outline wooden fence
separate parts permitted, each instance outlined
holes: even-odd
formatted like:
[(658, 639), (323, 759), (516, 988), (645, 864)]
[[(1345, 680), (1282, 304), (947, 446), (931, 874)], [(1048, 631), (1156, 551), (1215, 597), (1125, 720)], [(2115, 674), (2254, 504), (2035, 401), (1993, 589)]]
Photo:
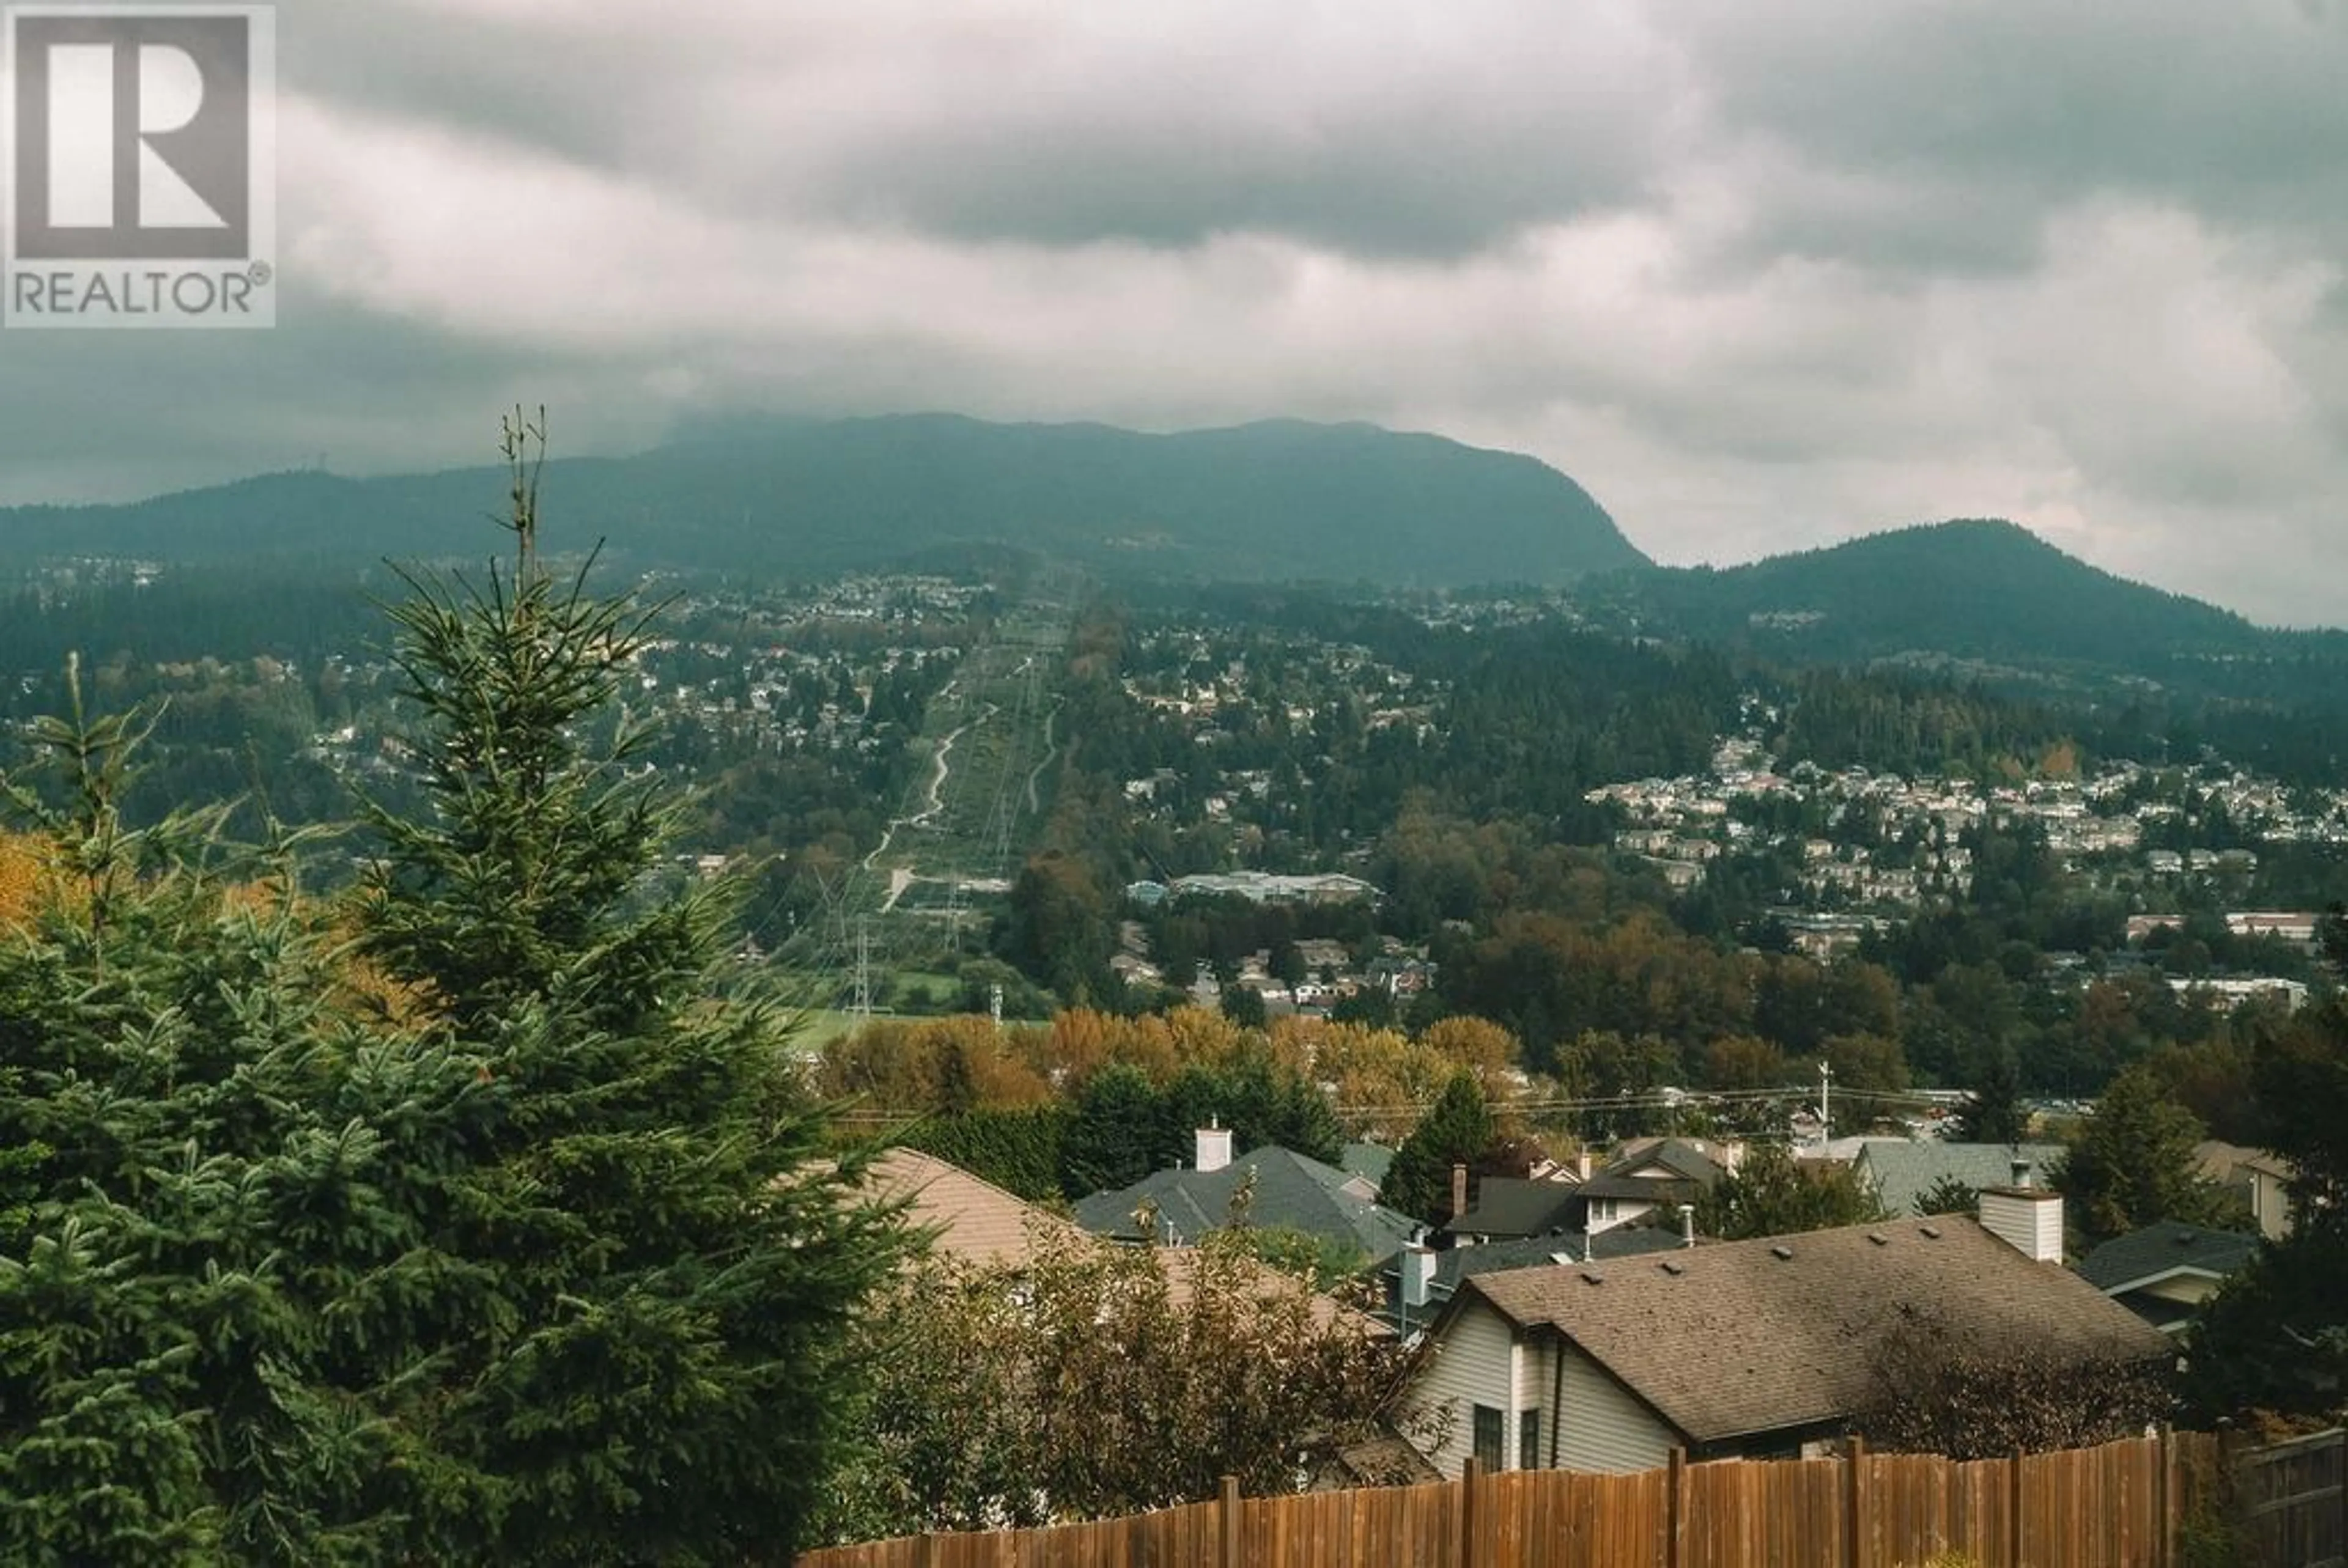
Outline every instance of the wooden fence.
[(2335, 1430), (2240, 1453), (2234, 1457), (2234, 1516), (2238, 1520), (2245, 1560), (2265, 1568), (2342, 1568), (2348, 1563), (2348, 1430)]
[(1982, 1568), (2176, 1568), (2183, 1522), (2218, 1497), (2219, 1448), (2213, 1437), (2167, 1433), (2087, 1449), (1978, 1462), (1855, 1450), (1847, 1457), (1807, 1460), (1717, 1461), (1617, 1476), (1541, 1470), (1468, 1476), (1457, 1482), (1242, 1500), (1231, 1483), (1218, 1501), (1095, 1523), (979, 1534), (933, 1535), (804, 1553), (800, 1568), (1907, 1568), (1950, 1551), (1966, 1553)]

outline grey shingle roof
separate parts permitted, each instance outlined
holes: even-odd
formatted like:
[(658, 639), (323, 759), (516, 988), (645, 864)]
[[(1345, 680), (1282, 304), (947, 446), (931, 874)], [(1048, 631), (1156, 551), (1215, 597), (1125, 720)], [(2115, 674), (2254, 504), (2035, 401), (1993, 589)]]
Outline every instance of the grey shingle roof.
[(1860, 1177), (1871, 1184), (1884, 1208), (1896, 1216), (1912, 1216), (1915, 1202), (1948, 1177), (1976, 1189), (2011, 1184), (2011, 1163), (2017, 1158), (2030, 1161), (2034, 1184), (2046, 1185), (2054, 1164), (2065, 1152), (2062, 1144), (2024, 1143), (2018, 1146), (2005, 1143), (1967, 1143), (1928, 1140), (1905, 1143), (1883, 1142), (1868, 1143), (1854, 1163)]
[(1625, 1143), (1602, 1173), (1627, 1174), (1653, 1166), (1662, 1166), (1682, 1178), (1708, 1184), (1723, 1173), (1723, 1166), (1709, 1146), (1697, 1140), (1668, 1137), (1635, 1140)]
[(1269, 1145), (1248, 1153), (1220, 1171), (1206, 1173), (1186, 1170), (1160, 1171), (1122, 1190), (1094, 1194), (1074, 1204), (1076, 1223), (1097, 1235), (1136, 1236), (1133, 1215), (1146, 1200), (1155, 1204), (1164, 1224), (1181, 1240), (1189, 1241), (1231, 1223), (1232, 1195), (1251, 1172), (1255, 1184), (1246, 1219), (1251, 1225), (1292, 1229), (1359, 1246), (1374, 1262), (1386, 1258), (1408, 1241), (1418, 1227), (1414, 1219), (1372, 1202), (1364, 1179), (1289, 1150)]
[(1445, 1229), (1456, 1235), (1502, 1237), (1539, 1236), (1566, 1227), (1579, 1189), (1570, 1182), (1487, 1176), (1480, 1183), (1474, 1204)]
[(1601, 1264), (1612, 1259), (1684, 1249), (1683, 1239), (1676, 1231), (1639, 1225), (1617, 1225), (1591, 1236), (1578, 1231), (1454, 1248), (1438, 1255), (1435, 1281), (1440, 1286), (1455, 1287), (1459, 1281), (1481, 1275), (1551, 1265), (1559, 1254), (1576, 1261), (1591, 1253)]
[(1921, 1314), (1985, 1350), (2034, 1347), (2082, 1366), (2173, 1357), (2170, 1341), (2072, 1272), (2035, 1263), (1964, 1218), (1927, 1221), (1907, 1220), (1707, 1246), (1597, 1266), (1549, 1266), (1476, 1276), (1463, 1285), (1453, 1307), (1481, 1297), (1519, 1327), (1552, 1326), (1696, 1443), (1846, 1420), (1871, 1399), (1870, 1354), (1896, 1327)]
[(1392, 1165), (1395, 1151), (1385, 1145), (1359, 1142), (1346, 1143), (1341, 1154), (1340, 1164), (1345, 1172), (1368, 1181), (1374, 1187), (1382, 1185)]
[(2184, 1269), (2223, 1277), (2243, 1266), (2259, 1248), (2259, 1236), (2162, 1220), (2096, 1247), (2078, 1266), (2079, 1274), (2100, 1289), (2112, 1292)]
[(1585, 1198), (1623, 1198), (1656, 1204), (1693, 1199), (1725, 1174), (1725, 1169), (1708, 1147), (1696, 1141), (1678, 1138), (1648, 1138), (1627, 1142), (1613, 1158), (1576, 1190)]

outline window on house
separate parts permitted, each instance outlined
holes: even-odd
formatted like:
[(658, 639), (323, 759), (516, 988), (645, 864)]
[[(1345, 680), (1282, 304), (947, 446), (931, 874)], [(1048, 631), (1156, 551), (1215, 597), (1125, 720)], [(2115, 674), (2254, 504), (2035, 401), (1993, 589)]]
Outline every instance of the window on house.
[(1472, 1438), (1474, 1457), (1487, 1471), (1497, 1471), (1503, 1466), (1503, 1413), (1498, 1409), (1478, 1404), (1473, 1407)]
[(1540, 1468), (1543, 1462), (1540, 1449), (1540, 1411), (1537, 1409), (1529, 1409), (1520, 1412), (1518, 1455), (1519, 1468), (1528, 1470)]

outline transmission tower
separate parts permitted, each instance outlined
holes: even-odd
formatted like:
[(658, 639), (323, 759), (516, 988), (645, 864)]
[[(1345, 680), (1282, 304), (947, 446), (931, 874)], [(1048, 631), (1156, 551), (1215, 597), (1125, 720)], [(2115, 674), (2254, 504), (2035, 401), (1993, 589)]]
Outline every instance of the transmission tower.
[(856, 926), (854, 984), (851, 1012), (860, 1025), (870, 1020), (871, 1015), (871, 965), (870, 916), (859, 914)]

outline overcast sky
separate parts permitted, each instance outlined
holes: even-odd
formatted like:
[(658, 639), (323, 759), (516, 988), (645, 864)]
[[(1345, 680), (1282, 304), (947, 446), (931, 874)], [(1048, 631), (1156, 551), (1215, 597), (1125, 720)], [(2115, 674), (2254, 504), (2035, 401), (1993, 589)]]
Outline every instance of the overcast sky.
[(1277, 415), (1376, 421), (1534, 453), (1577, 477), (1660, 560), (1729, 562), (1945, 516), (2009, 516), (2096, 564), (2282, 623), (2348, 623), (2348, 7), (2318, 0), (2131, 0), (2126, 5), (1798, 3), (1544, 4), (798, 0), (341, 0), (280, 8), (281, 326), (267, 333), (11, 333), (0, 346), (0, 500), (110, 497), (319, 461), (352, 474), (485, 460), (502, 405), (548, 403), (563, 453), (632, 449), (700, 411), (749, 407), (835, 414), (928, 409), (1169, 429)]

